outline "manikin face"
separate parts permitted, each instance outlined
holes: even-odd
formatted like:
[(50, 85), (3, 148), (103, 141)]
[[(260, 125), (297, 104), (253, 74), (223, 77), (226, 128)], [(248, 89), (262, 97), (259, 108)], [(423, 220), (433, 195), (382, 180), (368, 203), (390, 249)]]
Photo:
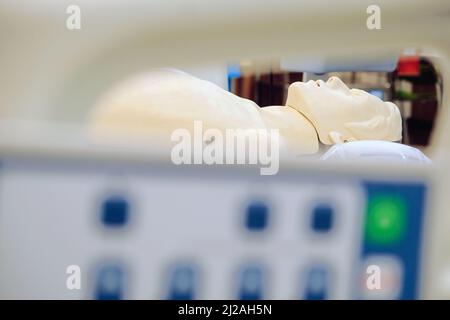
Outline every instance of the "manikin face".
[(296, 82), (290, 85), (286, 104), (300, 112), (312, 122), (318, 133), (321, 142), (328, 145), (347, 141), (360, 140), (380, 140), (397, 141), (401, 139), (402, 124), (399, 110), (392, 102), (384, 102), (377, 97), (359, 89), (349, 89), (338, 77), (330, 77), (327, 82), (321, 81)]

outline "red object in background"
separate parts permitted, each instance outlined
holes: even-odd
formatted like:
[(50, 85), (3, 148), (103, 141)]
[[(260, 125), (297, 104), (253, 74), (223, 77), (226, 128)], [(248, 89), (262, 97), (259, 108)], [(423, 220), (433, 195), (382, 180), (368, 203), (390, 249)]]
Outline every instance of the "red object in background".
[(399, 76), (419, 76), (420, 74), (420, 60), (419, 56), (401, 56), (399, 59), (397, 67), (397, 72)]

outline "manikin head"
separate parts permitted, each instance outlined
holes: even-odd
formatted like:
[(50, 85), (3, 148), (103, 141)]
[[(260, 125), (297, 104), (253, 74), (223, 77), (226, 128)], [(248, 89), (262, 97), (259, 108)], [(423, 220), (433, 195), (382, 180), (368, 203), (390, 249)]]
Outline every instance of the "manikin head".
[(349, 89), (338, 77), (330, 77), (327, 82), (321, 81), (296, 82), (290, 85), (288, 92), (287, 105), (297, 110), (310, 120), (316, 129), (321, 142), (328, 145), (347, 141), (362, 140), (380, 140), (397, 141), (401, 139), (402, 127), (401, 115), (396, 105), (390, 102), (384, 102), (377, 97), (359, 89)]

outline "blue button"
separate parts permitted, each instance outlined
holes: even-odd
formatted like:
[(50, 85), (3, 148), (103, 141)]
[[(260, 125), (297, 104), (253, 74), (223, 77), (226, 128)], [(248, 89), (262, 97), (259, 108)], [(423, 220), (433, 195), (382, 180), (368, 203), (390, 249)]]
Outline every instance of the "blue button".
[(304, 299), (309, 300), (324, 300), (328, 298), (328, 287), (329, 283), (328, 274), (325, 268), (316, 267), (309, 270), (307, 276), (304, 294)]
[(118, 227), (126, 224), (129, 218), (129, 203), (124, 197), (115, 196), (107, 199), (103, 202), (101, 210), (101, 218), (103, 223), (108, 226)]
[(195, 299), (195, 292), (196, 276), (195, 271), (192, 267), (188, 266), (178, 266), (172, 273), (170, 279), (168, 300), (191, 300)]
[(238, 298), (241, 300), (258, 300), (263, 299), (263, 273), (261, 269), (257, 267), (246, 267), (242, 272), (240, 276), (239, 285), (239, 289)]
[(112, 265), (103, 267), (99, 272), (96, 284), (96, 291), (95, 295), (96, 299), (101, 300), (119, 300), (123, 298), (124, 284), (124, 275), (122, 269), (118, 266)]
[(327, 232), (331, 230), (333, 226), (333, 210), (331, 206), (322, 204), (317, 206), (313, 209), (312, 215), (311, 224), (312, 229), (317, 232)]
[(269, 210), (266, 204), (262, 202), (255, 202), (250, 204), (247, 208), (246, 213), (245, 225), (248, 230), (255, 231), (262, 231), (267, 227), (268, 223)]

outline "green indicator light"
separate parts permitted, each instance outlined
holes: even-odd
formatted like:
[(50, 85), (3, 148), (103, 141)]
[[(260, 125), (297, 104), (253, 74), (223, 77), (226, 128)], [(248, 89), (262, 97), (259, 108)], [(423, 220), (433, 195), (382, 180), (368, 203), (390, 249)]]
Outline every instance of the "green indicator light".
[(376, 195), (369, 198), (367, 210), (366, 231), (366, 239), (369, 243), (382, 244), (392, 244), (401, 241), (405, 233), (406, 223), (406, 205), (404, 200), (400, 197), (392, 195)]

